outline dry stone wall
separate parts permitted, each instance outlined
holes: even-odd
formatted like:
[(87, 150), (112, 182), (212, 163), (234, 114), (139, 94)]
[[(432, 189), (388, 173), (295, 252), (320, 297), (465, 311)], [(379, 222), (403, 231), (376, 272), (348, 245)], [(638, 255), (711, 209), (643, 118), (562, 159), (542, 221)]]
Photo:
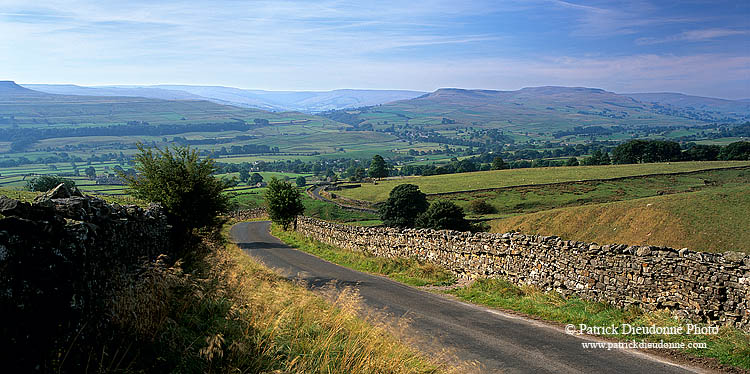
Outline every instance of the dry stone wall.
[(737, 252), (717, 254), (653, 246), (603, 245), (566, 240), (553, 236), (524, 235), (517, 233), (472, 233), (415, 229), (372, 228), (343, 225), (300, 216), (296, 227), (300, 233), (331, 245), (384, 257), (412, 257), (437, 264), (464, 278), (491, 277), (502, 277), (520, 285), (532, 285), (544, 290), (553, 290), (567, 296), (574, 295), (587, 300), (605, 302), (622, 307), (635, 304), (646, 310), (669, 309), (675, 316), (720, 325), (729, 325), (750, 331), (750, 256)]
[(267, 218), (268, 214), (264, 208), (256, 208), (254, 209), (236, 210), (232, 211), (227, 215), (230, 217), (239, 220), (249, 220), (261, 218)]
[(95, 197), (86, 197), (77, 192), (72, 194), (62, 185), (41, 197), (31, 204), (0, 196), (0, 311), (5, 323), (0, 324), (0, 334), (8, 341), (0, 357), (11, 357), (18, 367), (44, 362), (46, 358), (34, 356), (40, 352), (56, 353), (50, 349), (60, 346), (58, 340), (67, 342), (88, 339), (96, 340), (97, 325), (106, 320), (106, 311), (120, 281), (124, 277), (138, 272), (142, 265), (169, 251), (170, 227), (162, 207), (155, 206), (145, 209), (135, 206), (123, 206), (108, 203)]

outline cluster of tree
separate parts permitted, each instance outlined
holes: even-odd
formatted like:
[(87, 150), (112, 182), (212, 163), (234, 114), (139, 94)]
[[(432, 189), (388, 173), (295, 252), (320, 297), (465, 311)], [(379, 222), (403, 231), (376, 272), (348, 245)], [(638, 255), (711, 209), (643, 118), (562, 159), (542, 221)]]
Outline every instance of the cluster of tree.
[(465, 218), (465, 214), (462, 208), (449, 201), (439, 201), (429, 204), (424, 193), (419, 190), (418, 186), (411, 184), (401, 184), (392, 189), (388, 198), (379, 210), (380, 218), (386, 226), (406, 228), (428, 228), (438, 230), (447, 229), (461, 231), (467, 231), (472, 230), (472, 225)]
[(619, 126), (614, 126), (607, 128), (600, 126), (579, 126), (569, 130), (560, 131), (553, 133), (554, 138), (558, 138), (566, 136), (575, 135), (596, 136), (609, 135), (613, 133), (626, 131), (623, 127)]
[(690, 143), (684, 151), (679, 143), (670, 141), (652, 140), (631, 140), (614, 148), (612, 152), (612, 162), (616, 164), (624, 164), (658, 162), (685, 161), (741, 160), (746, 160), (750, 159), (750, 142), (743, 141), (732, 143), (723, 147), (715, 145), (699, 145)]
[(202, 150), (200, 154), (217, 156), (226, 155), (233, 155), (256, 154), (279, 153), (279, 147), (271, 147), (267, 145), (257, 144), (247, 144), (242, 146), (236, 145), (228, 147), (222, 147), (218, 150)]

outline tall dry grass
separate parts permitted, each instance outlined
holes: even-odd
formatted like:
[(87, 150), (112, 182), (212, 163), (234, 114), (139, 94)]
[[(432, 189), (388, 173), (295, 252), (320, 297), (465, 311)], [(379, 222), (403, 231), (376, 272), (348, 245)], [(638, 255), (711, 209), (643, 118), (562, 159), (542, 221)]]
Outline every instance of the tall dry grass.
[(215, 373), (239, 372), (262, 373), (431, 373), (464, 372), (464, 368), (450, 369), (439, 356), (427, 356), (403, 341), (411, 335), (403, 322), (392, 322), (386, 317), (364, 313), (356, 291), (331, 289), (323, 295), (310, 292), (303, 287), (286, 280), (246, 256), (233, 244), (213, 240), (202, 243), (210, 250), (200, 270), (187, 275), (178, 267), (168, 267), (158, 261), (148, 266), (128, 287), (124, 287), (112, 304), (112, 320), (120, 331), (125, 331), (134, 338), (102, 351), (128, 353), (93, 359), (93, 371), (106, 372), (165, 371)]

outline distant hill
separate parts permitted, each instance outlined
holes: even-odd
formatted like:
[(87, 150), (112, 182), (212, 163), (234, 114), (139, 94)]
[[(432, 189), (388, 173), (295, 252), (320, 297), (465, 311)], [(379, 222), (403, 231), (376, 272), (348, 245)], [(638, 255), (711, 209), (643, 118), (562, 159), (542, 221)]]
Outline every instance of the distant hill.
[(458, 127), (476, 127), (505, 129), (518, 132), (546, 132), (582, 126), (659, 126), (692, 125), (719, 122), (738, 122), (750, 119), (750, 112), (735, 111), (736, 105), (721, 107), (690, 108), (666, 103), (645, 102), (628, 96), (593, 88), (544, 86), (526, 88), (514, 91), (474, 90), (446, 88), (415, 98), (371, 107), (324, 113), (328, 117), (354, 125), (386, 128), (392, 125), (420, 125), (439, 130)]
[[(104, 95), (100, 96), (64, 95), (41, 92), (25, 88), (11, 81), (0, 82), (0, 128), (12, 125), (24, 125), (33, 126), (90, 124), (99, 125), (122, 124), (129, 122), (147, 122), (151, 124), (195, 124), (236, 122), (243, 121), (253, 123), (255, 119), (282, 120), (311, 118), (300, 114), (293, 114), (282, 117), (277, 114), (256, 109), (222, 105), (204, 100), (169, 100), (141, 97)], [(74, 86), (71, 90), (78, 92), (100, 92), (97, 90), (89, 91), (83, 88)]]
[(46, 93), (65, 95), (88, 96), (109, 96), (132, 97), (141, 97), (168, 100), (206, 100), (206, 98), (182, 91), (147, 87), (85, 87), (74, 85), (60, 85), (38, 84), (24, 84), (23, 86), (30, 89)]
[(0, 81), (0, 98), (4, 97), (17, 96), (35, 96), (44, 95), (40, 92), (38, 92), (21, 86), (12, 81)]
[(631, 93), (625, 95), (646, 103), (654, 103), (664, 105), (669, 105), (680, 108), (686, 109), (735, 115), (744, 116), (750, 115), (750, 101), (744, 100), (729, 100), (706, 97), (694, 96), (677, 93)]
[(299, 111), (313, 113), (331, 110), (383, 104), (394, 101), (413, 98), (424, 94), (424, 92), (399, 90), (363, 90), (347, 89), (328, 91), (276, 91), (250, 90), (219, 86), (166, 85), (148, 86), (109, 86), (87, 87), (67, 85), (26, 84), (25, 87), (47, 93), (69, 95), (142, 97), (169, 100), (206, 100), (222, 104), (253, 108), (271, 111)]

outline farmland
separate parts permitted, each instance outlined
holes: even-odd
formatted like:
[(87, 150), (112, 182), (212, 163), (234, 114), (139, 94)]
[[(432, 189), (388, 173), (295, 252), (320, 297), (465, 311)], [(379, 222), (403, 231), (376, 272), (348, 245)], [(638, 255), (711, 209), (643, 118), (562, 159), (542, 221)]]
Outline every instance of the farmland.
[(498, 188), (523, 185), (528, 185), (626, 177), (642, 175), (687, 172), (707, 169), (750, 165), (750, 162), (717, 161), (715, 162), (684, 162), (620, 165), (565, 167), (537, 168), (523, 169), (501, 170), (443, 175), (386, 179), (373, 184), (363, 184), (362, 187), (347, 189), (339, 193), (343, 196), (350, 198), (372, 202), (384, 201), (392, 188), (399, 184), (410, 183), (419, 186), (422, 191), (428, 194)]

